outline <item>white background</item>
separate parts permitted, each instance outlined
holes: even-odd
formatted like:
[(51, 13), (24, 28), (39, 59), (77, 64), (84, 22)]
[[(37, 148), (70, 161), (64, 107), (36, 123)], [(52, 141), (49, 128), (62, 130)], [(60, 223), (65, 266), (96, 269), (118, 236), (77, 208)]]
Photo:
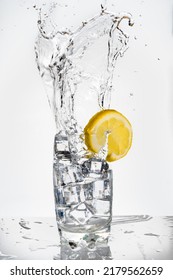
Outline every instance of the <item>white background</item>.
[[(114, 174), (114, 205), (113, 209), (114, 215), (146, 214), (155, 215), (173, 215), (173, 92), (173, 65), (172, 14), (173, 0), (113, 0), (107, 1), (79, 0), (79, 10), (82, 6), (84, 11), (89, 6), (91, 17), (100, 11), (100, 3), (107, 4), (108, 10), (114, 12), (126, 11), (133, 15), (135, 22), (134, 28), (128, 29), (130, 37), (130, 46), (123, 58), (118, 61), (114, 79), (114, 86), (116, 93), (112, 98), (112, 107), (125, 114), (132, 123), (134, 134), (133, 145), (128, 155), (121, 160), (111, 164)], [(52, 175), (52, 162), (53, 142), (55, 127), (43, 85), (35, 63), (34, 43), (37, 35), (37, 12), (31, 7), (39, 1), (5, 0), (0, 0), (0, 7), (0, 130), (0, 216), (54, 216), (54, 205)]]

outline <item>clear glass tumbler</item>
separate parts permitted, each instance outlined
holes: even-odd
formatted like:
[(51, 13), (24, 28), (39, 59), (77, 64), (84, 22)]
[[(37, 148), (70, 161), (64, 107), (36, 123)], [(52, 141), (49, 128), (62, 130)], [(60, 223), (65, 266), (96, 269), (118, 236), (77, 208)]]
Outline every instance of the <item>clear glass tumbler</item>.
[(58, 133), (55, 137), (54, 148), (54, 188), (56, 212), (58, 227), (61, 235), (64, 239), (69, 240), (74, 242), (79, 241), (86, 241), (90, 242), (91, 240), (95, 241), (99, 238), (100, 241), (106, 240), (109, 233), (112, 216), (112, 172), (105, 161), (95, 157), (88, 159), (84, 158), (79, 162), (73, 163), (70, 151), (68, 151), (68, 138)]

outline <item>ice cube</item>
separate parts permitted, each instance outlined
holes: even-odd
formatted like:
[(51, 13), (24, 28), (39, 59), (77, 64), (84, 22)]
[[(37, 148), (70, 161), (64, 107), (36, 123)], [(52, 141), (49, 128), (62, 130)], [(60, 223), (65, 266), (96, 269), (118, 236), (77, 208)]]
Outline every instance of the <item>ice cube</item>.
[(69, 212), (70, 217), (76, 221), (79, 225), (83, 225), (86, 224), (93, 215), (93, 214), (90, 210), (90, 209), (86, 207), (86, 204), (82, 202), (83, 203), (81, 203), (76, 207)]
[(61, 131), (59, 133), (55, 135), (54, 144), (54, 153), (57, 158), (58, 158), (64, 155), (64, 154), (68, 155), (70, 154), (69, 149), (68, 139), (65, 133)]
[(80, 191), (81, 187), (79, 185), (71, 186), (73, 185), (69, 185), (64, 187), (64, 192), (65, 204), (71, 206), (73, 206), (79, 204), (81, 202), (80, 197)]
[(64, 205), (65, 204), (64, 195), (62, 188), (55, 187), (57, 188), (54, 188), (55, 201), (56, 205), (61, 206), (59, 205)]
[(101, 176), (105, 174), (104, 173), (108, 171), (109, 167), (108, 163), (104, 160), (97, 158), (92, 158), (86, 161), (82, 164), (82, 171), (85, 176), (96, 177), (96, 178)]
[(57, 208), (56, 209), (56, 216), (59, 221), (64, 222), (65, 222), (65, 218), (66, 214), (65, 215), (66, 210), (65, 207), (61, 207), (63, 208), (59, 207)]
[(60, 180), (62, 185), (66, 185), (68, 184), (82, 182), (84, 178), (83, 177), (82, 170), (80, 166), (78, 165), (67, 165), (69, 166), (60, 165), (59, 170), (59, 174)]

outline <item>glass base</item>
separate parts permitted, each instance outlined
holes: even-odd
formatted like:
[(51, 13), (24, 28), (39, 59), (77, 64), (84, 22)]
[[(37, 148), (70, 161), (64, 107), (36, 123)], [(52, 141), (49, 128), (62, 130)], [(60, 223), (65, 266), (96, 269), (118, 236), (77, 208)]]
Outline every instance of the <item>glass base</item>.
[(80, 260), (91, 259), (97, 260), (102, 259), (112, 259), (111, 257), (111, 253), (110, 249), (108, 245), (108, 241), (110, 233), (110, 226), (107, 227), (100, 231), (96, 231), (91, 233), (75, 233), (64, 231), (60, 229), (59, 230), (61, 242), (61, 259), (76, 259)]

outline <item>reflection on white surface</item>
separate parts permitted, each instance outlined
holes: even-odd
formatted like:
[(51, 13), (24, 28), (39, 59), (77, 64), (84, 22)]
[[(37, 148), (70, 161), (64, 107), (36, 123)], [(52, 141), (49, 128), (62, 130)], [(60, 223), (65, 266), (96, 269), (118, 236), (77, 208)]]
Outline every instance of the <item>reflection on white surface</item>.
[(70, 246), (61, 247), (56, 222), (54, 218), (29, 218), (25, 219), (15, 218), (16, 219), (6, 218), (0, 220), (0, 260), (17, 259), (77, 259), (143, 259), (173, 259), (173, 216), (161, 217), (139, 216), (118, 216), (113, 218), (110, 236), (108, 244), (102, 244), (97, 248), (90, 244), (90, 248), (80, 248), (80, 250), (70, 244)]

